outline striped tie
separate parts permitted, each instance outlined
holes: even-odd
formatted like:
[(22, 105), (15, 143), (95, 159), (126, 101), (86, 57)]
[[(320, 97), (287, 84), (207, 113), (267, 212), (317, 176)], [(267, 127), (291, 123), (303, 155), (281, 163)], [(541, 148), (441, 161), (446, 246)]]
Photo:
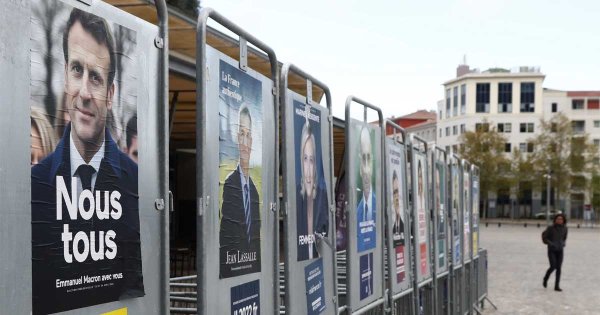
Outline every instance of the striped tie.
[(251, 237), (250, 228), (251, 230), (251, 219), (249, 193), (248, 185), (244, 183), (244, 205), (246, 220), (247, 231), (248, 243), (250, 243)]

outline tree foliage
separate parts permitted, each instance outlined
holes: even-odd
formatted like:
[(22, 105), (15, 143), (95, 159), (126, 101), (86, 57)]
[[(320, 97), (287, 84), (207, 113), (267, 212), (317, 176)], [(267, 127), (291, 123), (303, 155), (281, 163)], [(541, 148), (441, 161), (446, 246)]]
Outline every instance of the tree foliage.
[(200, 0), (167, 0), (167, 4), (172, 7), (176, 8), (177, 10), (190, 17), (194, 18), (194, 19), (198, 17), (200, 5)]
[[(484, 212), (487, 206), (487, 201), (488, 193), (493, 190), (495, 191), (499, 186), (506, 185), (506, 178), (502, 174), (507, 171), (507, 166), (510, 164), (504, 153), (506, 140), (505, 136), (497, 132), (495, 127), (487, 127), (472, 131), (468, 131), (462, 134), (459, 139), (460, 144), (459, 154), (464, 158), (479, 167), (480, 175), (480, 197), (484, 202)], [(489, 126), (485, 120), (484, 126)]]

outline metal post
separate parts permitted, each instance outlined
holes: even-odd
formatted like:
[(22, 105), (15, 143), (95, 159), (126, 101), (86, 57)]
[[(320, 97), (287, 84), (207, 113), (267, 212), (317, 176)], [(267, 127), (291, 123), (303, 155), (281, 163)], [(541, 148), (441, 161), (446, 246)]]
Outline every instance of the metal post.
[(549, 226), (550, 224), (550, 182), (551, 178), (550, 171), (547, 172), (549, 173), (545, 175), (545, 176), (547, 180), (547, 189), (546, 193), (547, 197), (546, 204), (546, 225)]

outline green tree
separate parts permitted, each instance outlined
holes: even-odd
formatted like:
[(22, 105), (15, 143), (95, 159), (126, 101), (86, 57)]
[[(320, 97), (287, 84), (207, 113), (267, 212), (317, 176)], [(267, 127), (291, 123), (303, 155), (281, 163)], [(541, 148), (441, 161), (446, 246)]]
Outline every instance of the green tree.
[(200, 5), (200, 0), (167, 0), (167, 4), (171, 7), (175, 8), (182, 13), (190, 17), (195, 19), (198, 17)]
[[(510, 172), (505, 177), (510, 189), (511, 193), (515, 195), (517, 200), (517, 208), (518, 214), (516, 214), (517, 218), (525, 217), (529, 216), (524, 213), (520, 213), (521, 200), (525, 197), (524, 193), (528, 190), (540, 188), (540, 181), (536, 180), (536, 175), (534, 171), (534, 164), (531, 156), (523, 153), (519, 148), (515, 148), (512, 152), (510, 160)], [(514, 218), (514, 213), (510, 216)]]
[(495, 127), (490, 127), (490, 125), (485, 119), (480, 128), (474, 131), (468, 131), (462, 134), (459, 139), (460, 144), (459, 154), (471, 163), (479, 167), (480, 175), (480, 202), (483, 201), (483, 209), (482, 213), (485, 218), (487, 214), (489, 192), (497, 190), (501, 182), (505, 180), (502, 174), (506, 169), (502, 170), (508, 165), (508, 161), (504, 153), (505, 144), (507, 140), (504, 136), (496, 131)]
[(548, 120), (540, 119), (539, 133), (530, 140), (534, 146), (534, 151), (531, 155), (533, 166), (533, 171), (538, 179), (542, 182), (544, 174), (551, 173), (551, 185), (555, 191), (555, 205), (558, 205), (562, 196), (567, 194), (574, 185), (583, 190), (591, 191), (592, 187), (591, 176), (598, 167), (594, 162), (598, 155), (598, 149), (590, 142), (588, 134), (576, 132), (573, 128), (572, 123), (567, 116), (562, 113), (558, 113)]

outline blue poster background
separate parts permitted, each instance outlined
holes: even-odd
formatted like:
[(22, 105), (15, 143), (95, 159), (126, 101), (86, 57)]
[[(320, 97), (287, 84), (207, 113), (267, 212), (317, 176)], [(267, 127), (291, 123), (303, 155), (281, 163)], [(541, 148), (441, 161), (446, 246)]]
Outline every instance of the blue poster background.
[(250, 282), (237, 286), (231, 288), (231, 315), (260, 315), (260, 284), (258, 279), (254, 281)]
[(324, 288), (323, 265), (323, 261), (321, 257), (305, 267), (305, 280), (306, 286), (307, 308), (307, 315), (316, 315), (320, 314), (325, 310), (326, 306)]
[(373, 293), (373, 253), (368, 253), (360, 257), (360, 300), (362, 300), (372, 295)]

